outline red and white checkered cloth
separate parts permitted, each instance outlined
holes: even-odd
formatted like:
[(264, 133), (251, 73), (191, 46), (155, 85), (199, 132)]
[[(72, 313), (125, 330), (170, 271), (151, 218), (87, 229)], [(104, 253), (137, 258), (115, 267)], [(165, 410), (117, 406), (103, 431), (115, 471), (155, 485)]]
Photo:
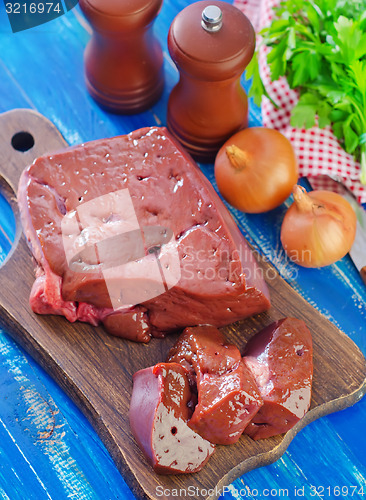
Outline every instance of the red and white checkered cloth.
[[(272, 99), (280, 106), (277, 110), (267, 98), (262, 99), (262, 108), (263, 126), (278, 129), (291, 141), (298, 159), (300, 175), (308, 177), (314, 189), (328, 189), (337, 191), (338, 183), (332, 179), (337, 179), (353, 192), (360, 203), (366, 203), (366, 187), (359, 182), (360, 170), (360, 164), (354, 160), (353, 156), (346, 153), (339, 144), (330, 127), (322, 129), (315, 127), (307, 130), (293, 128), (290, 124), (290, 118), (291, 110), (298, 100), (297, 92), (290, 89), (285, 77), (275, 82), (271, 81), (269, 68), (266, 62), (267, 47), (261, 47), (259, 56), (260, 73), (265, 86)], [(274, 15), (273, 8), (279, 4), (281, 0), (234, 0), (234, 5), (243, 11), (251, 21), (257, 33), (264, 27), (269, 25)]]

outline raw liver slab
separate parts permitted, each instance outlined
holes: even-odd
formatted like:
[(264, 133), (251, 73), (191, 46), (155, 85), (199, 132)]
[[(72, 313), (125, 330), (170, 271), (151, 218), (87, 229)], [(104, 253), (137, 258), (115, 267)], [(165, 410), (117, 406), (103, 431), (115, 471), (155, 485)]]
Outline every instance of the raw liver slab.
[(171, 363), (179, 363), (188, 370), (191, 386), (198, 391), (198, 401), (188, 425), (204, 438), (213, 443), (226, 445), (234, 443), (239, 439), (245, 428), (263, 404), (258, 388), (252, 374), (242, 359), (239, 349), (232, 344), (228, 344), (222, 333), (213, 326), (199, 326), (201, 327), (186, 328), (170, 351), (167, 361)]
[(247, 427), (244, 432), (254, 439), (266, 438), (286, 432), (294, 426), (305, 414), (310, 407), (313, 370), (313, 350), (311, 333), (303, 321), (293, 318), (286, 318), (270, 325), (252, 337), (246, 347), (243, 359), (253, 374), (264, 402), (262, 406)]
[[(268, 290), (248, 245), (228, 212), (210, 184), (192, 160), (170, 136), (165, 128), (145, 128), (124, 136), (87, 143), (55, 154), (39, 158), (23, 172), (19, 185), (18, 198), (24, 230), (38, 267), (36, 281), (31, 292), (30, 305), (36, 313), (64, 315), (69, 321), (81, 320), (95, 325), (102, 322), (110, 333), (138, 341), (147, 342), (152, 335), (157, 336), (192, 325), (208, 323), (220, 327), (268, 309), (270, 305)], [(87, 262), (82, 262), (85, 272), (72, 269), (65, 253), (61, 228), (62, 221), (95, 199), (128, 188), (141, 232), (156, 225), (174, 233), (169, 248), (179, 256), (180, 280), (172, 287), (165, 285), (165, 292), (141, 302), (116, 308), (112, 306), (110, 295), (103, 272), (103, 262), (87, 266)], [(151, 266), (154, 256), (149, 256), (148, 239), (144, 234), (145, 263), (140, 268), (142, 276)], [(123, 278), (125, 285), (138, 288), (140, 276), (126, 273)], [(109, 217), (102, 216), (97, 222), (104, 231)], [(112, 270), (110, 274), (115, 285), (122, 276)], [(159, 285), (152, 280), (152, 288)]]
[(129, 413), (130, 426), (137, 443), (156, 472), (163, 474), (187, 473), (196, 472), (202, 468), (214, 451), (215, 447), (192, 430), (187, 424), (190, 415), (189, 404), (192, 397), (186, 369), (177, 363), (160, 363), (160, 364), (141, 370), (134, 374), (133, 381), (133, 390)]

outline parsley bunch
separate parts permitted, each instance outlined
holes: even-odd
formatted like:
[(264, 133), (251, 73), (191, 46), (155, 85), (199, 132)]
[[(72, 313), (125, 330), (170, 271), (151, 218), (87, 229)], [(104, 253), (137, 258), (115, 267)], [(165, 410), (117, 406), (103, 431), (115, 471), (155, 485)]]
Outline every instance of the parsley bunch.
[[(284, 0), (275, 10), (275, 16), (272, 24), (261, 32), (263, 43), (271, 48), (267, 58), (273, 82), (281, 76), (285, 76), (291, 88), (296, 88), (300, 95), (299, 101), (292, 111), (291, 126), (301, 128), (311, 128), (316, 122), (322, 128), (331, 123), (334, 134), (340, 141), (345, 150), (361, 162), (361, 182), (366, 185), (366, 0)], [(253, 78), (249, 94), (259, 106), (263, 95), (268, 95), (260, 78), (256, 54), (246, 71), (246, 78)]]

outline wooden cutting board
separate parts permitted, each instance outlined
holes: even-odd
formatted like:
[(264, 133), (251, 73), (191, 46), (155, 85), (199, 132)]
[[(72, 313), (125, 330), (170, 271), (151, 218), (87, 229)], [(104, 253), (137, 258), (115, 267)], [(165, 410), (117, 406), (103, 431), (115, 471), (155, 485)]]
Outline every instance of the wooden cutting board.
[[(201, 472), (189, 475), (161, 476), (154, 473), (138, 448), (130, 432), (128, 414), (133, 372), (164, 360), (167, 352), (177, 336), (171, 336), (163, 340), (154, 339), (147, 345), (138, 344), (108, 335), (102, 328), (95, 328), (82, 323), (71, 324), (59, 316), (38, 316), (31, 311), (28, 301), (31, 287), (34, 281), (34, 263), (21, 229), (15, 194), (21, 171), (38, 156), (65, 148), (67, 144), (57, 130), (47, 119), (30, 110), (14, 110), (0, 116), (0, 188), (12, 204), (17, 224), (15, 243), (0, 271), (0, 323), (54, 378), (76, 403), (90, 420), (112, 456), (125, 479), (137, 498), (175, 498), (173, 488), (197, 488), (195, 499), (218, 499), (220, 489), (248, 470), (273, 462), (281, 456), (297, 432), (308, 423), (324, 415), (351, 406), (364, 396), (366, 388), (366, 361), (357, 346), (294, 291), (268, 263), (260, 262), (271, 292), (272, 306), (268, 312), (222, 329), (228, 339), (243, 350), (247, 339), (254, 333), (274, 321), (287, 316), (293, 316), (304, 320), (313, 334), (314, 350), (314, 379), (311, 409), (301, 421), (285, 435), (255, 442), (245, 435), (236, 444), (228, 447), (218, 446), (214, 455)], [(161, 495), (158, 485), (173, 494)], [(217, 487), (213, 494), (204, 492)]]

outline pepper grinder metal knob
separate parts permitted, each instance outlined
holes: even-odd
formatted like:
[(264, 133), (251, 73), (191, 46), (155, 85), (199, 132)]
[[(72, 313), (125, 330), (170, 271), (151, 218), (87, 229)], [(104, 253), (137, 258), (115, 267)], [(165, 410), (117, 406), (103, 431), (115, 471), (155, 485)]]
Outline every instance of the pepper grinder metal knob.
[(201, 24), (203, 28), (207, 31), (212, 32), (218, 31), (222, 26), (222, 12), (220, 8), (214, 5), (210, 5), (203, 10), (202, 15), (202, 19)]
[(135, 113), (143, 111), (156, 102), (162, 93), (164, 84), (163, 71), (163, 56), (161, 47), (152, 30), (153, 22), (162, 4), (162, 0), (80, 0), (80, 6), (93, 29), (93, 35), (85, 51), (85, 75), (87, 88), (92, 97), (101, 105), (111, 111), (119, 113)]
[(168, 103), (167, 125), (172, 135), (176, 137), (194, 158), (199, 161), (213, 161), (218, 150), (229, 137), (239, 130), (246, 127), (248, 122), (248, 106), (247, 97), (240, 83), (240, 77), (253, 55), (255, 47), (255, 38), (254, 29), (245, 15), (234, 6), (219, 0), (204, 0), (192, 4), (181, 11), (172, 22), (168, 36), (168, 47), (170, 54), (180, 73), (179, 83), (172, 90)]

